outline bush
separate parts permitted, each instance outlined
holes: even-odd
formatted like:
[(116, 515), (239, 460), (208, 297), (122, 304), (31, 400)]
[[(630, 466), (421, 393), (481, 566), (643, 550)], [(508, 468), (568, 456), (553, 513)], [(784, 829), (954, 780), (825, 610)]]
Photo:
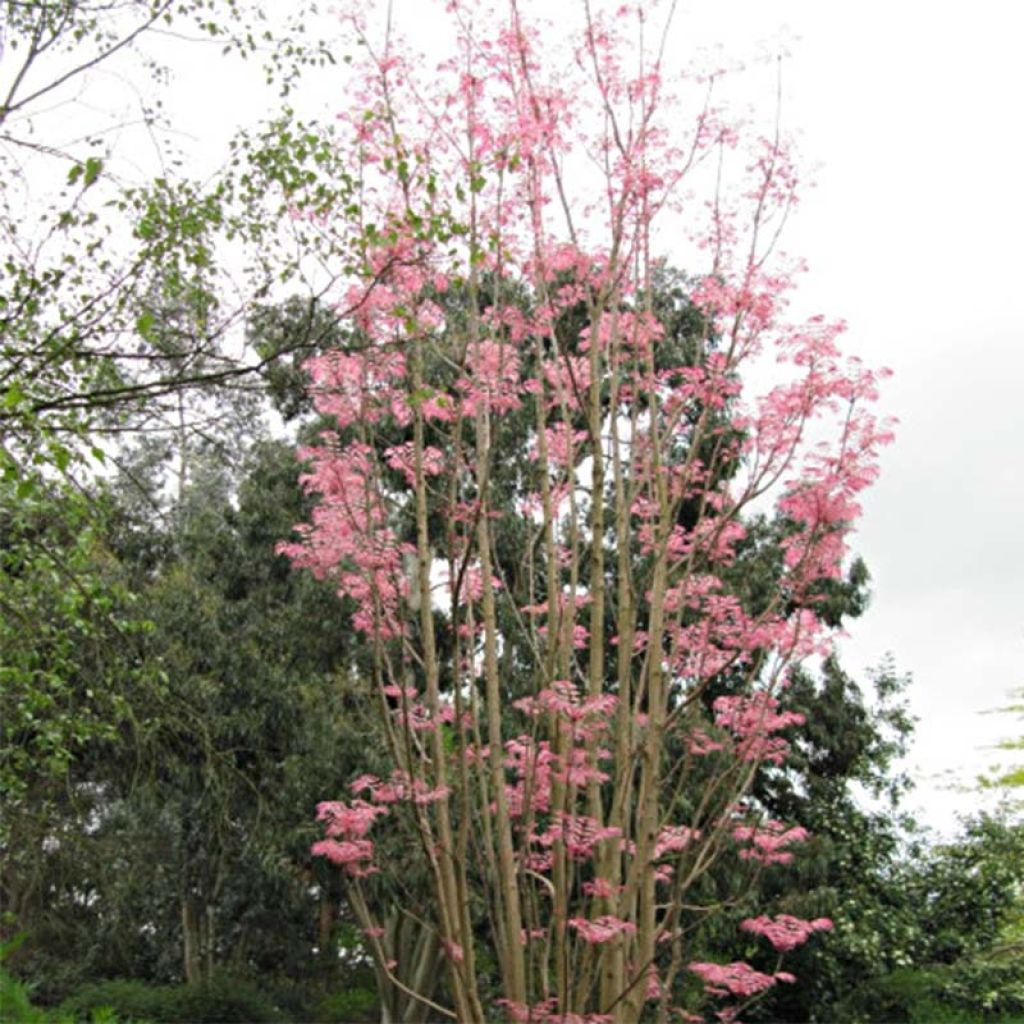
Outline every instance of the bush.
[(987, 1020), (1001, 1019), (1010, 1016), (1017, 1020), (1024, 1018), (1024, 959), (986, 959), (978, 957), (957, 962), (942, 972), (940, 990), (943, 1001), (958, 1008), (976, 1011)]
[(272, 1002), (251, 983), (224, 975), (219, 975), (202, 985), (154, 986), (137, 981), (121, 979), (87, 984), (62, 1004), (61, 1011), (76, 1021), (87, 1021), (99, 1009), (110, 1006), (121, 1021), (160, 1024), (259, 1024), (284, 1020)]
[(985, 1024), (999, 1022), (1006, 1024), (1024, 1020), (1024, 962), (975, 958), (962, 960), (950, 965), (935, 965), (926, 969), (903, 969), (891, 972), (878, 986), (876, 1014), (883, 1020), (913, 1024)]
[(359, 987), (325, 996), (318, 1007), (315, 1019), (318, 1024), (368, 1024), (379, 1019), (379, 1001), (375, 990)]
[(27, 988), (8, 972), (0, 967), (0, 1020), (8, 1024), (41, 1024), (45, 1019), (43, 1012), (32, 1006)]
[(96, 1012), (110, 1007), (123, 1022), (141, 1022), (176, 1021), (181, 1019), (173, 1016), (173, 988), (166, 986), (152, 986), (140, 981), (117, 979), (89, 983), (83, 986), (61, 1004), (60, 1014), (76, 1021), (89, 1021)]
[[(27, 987), (8, 972), (0, 968), (0, 1020), (5, 1024), (74, 1024), (74, 1015), (63, 1011), (57, 1016), (32, 1004)], [(117, 1014), (110, 1006), (105, 1005), (93, 1008), (86, 1018), (91, 1024), (120, 1024)]]
[(201, 985), (179, 987), (176, 991), (183, 1016), (173, 1018), (183, 1024), (230, 1024), (235, 1021), (241, 1024), (261, 1024), (285, 1020), (269, 998), (250, 982), (226, 975), (216, 975), (210, 981)]

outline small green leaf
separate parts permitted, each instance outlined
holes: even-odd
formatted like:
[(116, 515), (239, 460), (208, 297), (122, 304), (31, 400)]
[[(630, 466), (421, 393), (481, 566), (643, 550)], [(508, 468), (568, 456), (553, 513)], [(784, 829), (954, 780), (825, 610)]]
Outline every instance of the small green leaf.
[(103, 161), (95, 157), (89, 157), (86, 162), (84, 172), (85, 176), (84, 183), (84, 187), (87, 188), (93, 184), (98, 178), (103, 168)]
[(139, 316), (136, 321), (136, 330), (139, 335), (147, 341), (152, 340), (155, 323), (155, 318), (152, 313), (147, 311)]
[(25, 395), (19, 383), (15, 381), (8, 386), (3, 403), (5, 408), (10, 409), (14, 409), (24, 401)]

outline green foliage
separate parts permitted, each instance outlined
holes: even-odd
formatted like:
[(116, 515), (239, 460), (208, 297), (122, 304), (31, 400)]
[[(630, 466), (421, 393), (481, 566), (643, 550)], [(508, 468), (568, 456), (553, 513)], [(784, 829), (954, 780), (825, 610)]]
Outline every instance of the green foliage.
[[(1009, 737), (999, 742), (997, 746), (1001, 752), (1011, 754), (1017, 763), (1003, 763), (995, 766), (977, 780), (982, 789), (1000, 791), (1009, 807), (1018, 811), (1024, 810), (1024, 764), (1017, 761), (1024, 750), (1024, 734), (1016, 737)], [(1013, 690), (1011, 703), (1003, 707), (996, 709), (996, 713), (1015, 716), (1019, 721), (1024, 721), (1024, 688)]]
[(111, 555), (104, 545), (102, 510), (74, 489), (35, 479), (31, 496), (13, 497), (10, 485), (0, 482), (0, 602), (0, 645), (6, 654), (0, 667), (0, 792), (6, 801), (20, 801), (35, 781), (65, 779), (72, 761), (90, 744), (113, 739), (126, 716), (125, 692), (139, 678), (130, 661), (134, 641), (147, 626), (135, 616), (132, 595), (116, 582)]
[(109, 1006), (124, 1021), (160, 1021), (176, 1019), (170, 1014), (173, 1000), (171, 987), (148, 985), (142, 982), (118, 979), (86, 984), (61, 1004), (59, 1011), (72, 1020), (84, 1020), (97, 1009)]
[(1010, 1022), (1024, 1020), (1024, 964), (1019, 960), (998, 961), (974, 959), (951, 965), (938, 965), (927, 968), (901, 968), (878, 980), (875, 989), (874, 1005), (879, 1019), (926, 1024), (937, 1022), (968, 1024), (996, 1021)]
[(199, 985), (155, 986), (138, 981), (119, 979), (85, 985), (61, 1005), (59, 1013), (76, 1021), (88, 1020), (101, 1008), (111, 1008), (121, 1021), (181, 1024), (226, 1024), (230, 1022), (273, 1022), (285, 1019), (269, 999), (251, 982), (218, 973), (211, 980)]
[[(119, 576), (117, 563), (106, 542), (104, 505), (67, 484), (36, 476), (31, 496), (0, 503), (0, 723), (0, 798), (4, 806), (0, 840), (4, 862), (0, 890), (6, 914), (3, 931), (29, 931), (32, 940), (10, 956), (12, 968), (35, 958), (42, 937), (48, 954), (58, 961), (36, 977), (42, 983), (74, 983), (79, 976), (60, 963), (69, 946), (89, 938), (85, 900), (100, 867), (89, 833), (112, 750), (130, 742), (139, 695), (148, 690), (154, 679), (137, 655), (148, 625)], [(9, 496), (10, 485), (0, 483), (0, 492)]]
[[(0, 198), (0, 424), (0, 473), (7, 477), (6, 458), (21, 462), (20, 479), (31, 462), (66, 469), (69, 453), (96, 450), (99, 432), (123, 433), (179, 410), (176, 399), (227, 381), (256, 377), (262, 366), (247, 353), (227, 353), (223, 340), (256, 296), (264, 296), (275, 281), (295, 274), (304, 254), (319, 253), (321, 231), (285, 216), (291, 207), (316, 213), (349, 201), (353, 183), (336, 157), (329, 130), (281, 109), (266, 127), (239, 130), (221, 172), (200, 182), (184, 173), (180, 126), (165, 123), (161, 87), (169, 78), (155, 34), (168, 31), (181, 38), (194, 29), (221, 42), (221, 52), (262, 59), (267, 79), (288, 93), (304, 69), (334, 62), (330, 48), (314, 36), (311, 4), (272, 5), (274, 19), (258, 0), (69, 0), (59, 3), (2, 3), (7, 94), (0, 97), (0, 175), (8, 185), (31, 181), (31, 188), (4, 188)], [(79, 140), (64, 147), (49, 137), (47, 115), (79, 88), (87, 100), (94, 70), (108, 66), (137, 90), (145, 142), (163, 150), (161, 176), (140, 182), (129, 130), (114, 132), (81, 119)], [(227, 246), (243, 270), (229, 279), (220, 266)], [(167, 320), (178, 320), (176, 338), (167, 348)]]
[[(0, 1019), (9, 1024), (42, 1024), (47, 1018), (45, 1013), (32, 1005), (28, 988), (0, 965)], [(15, 943), (5, 943), (2, 950), (5, 954), (15, 948)]]
[(368, 987), (349, 987), (343, 991), (331, 993), (323, 998), (317, 1007), (315, 1019), (319, 1024), (369, 1024), (379, 1019), (379, 998), (370, 977)]
[[(2, 965), (5, 958), (18, 947), (25, 936), (21, 936), (0, 946), (0, 1019), (6, 1024), (74, 1024), (73, 1014), (61, 1012), (58, 1016), (32, 1004), (28, 987), (7, 971)], [(94, 1007), (90, 1013), (82, 1018), (92, 1024), (119, 1024), (119, 1019), (115, 1011), (108, 1005)], [(141, 1017), (138, 1024), (147, 1024)]]
[[(1020, 918), (1024, 878), (1021, 827), (1006, 819), (984, 816), (966, 822), (957, 840), (928, 848), (920, 843), (880, 859), (872, 875), (860, 868), (860, 884), (843, 887), (844, 909), (836, 914), (836, 932), (817, 949), (800, 952), (791, 963), (812, 992), (822, 993), (809, 1019), (840, 1022), (893, 1021), (983, 1021), (1019, 1018), (1024, 1012), (1024, 959), (1009, 927)], [(781, 1013), (773, 1019), (790, 1019)]]

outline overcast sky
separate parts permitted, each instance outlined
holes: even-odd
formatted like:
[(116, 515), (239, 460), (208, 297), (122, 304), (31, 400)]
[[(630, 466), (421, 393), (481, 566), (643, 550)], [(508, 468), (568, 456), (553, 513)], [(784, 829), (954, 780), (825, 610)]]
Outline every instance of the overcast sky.
[(810, 266), (801, 302), (847, 319), (849, 350), (896, 370), (884, 393), (884, 407), (900, 419), (896, 445), (884, 454), (882, 479), (868, 497), (857, 543), (873, 575), (873, 605), (843, 645), (845, 665), (860, 670), (891, 650), (899, 669), (913, 673), (912, 704), (920, 719), (912, 764), (921, 784), (917, 799), (931, 822), (948, 828), (956, 811), (970, 811), (978, 798), (940, 788), (940, 772), (966, 783), (995, 756), (983, 747), (1021, 728), (1018, 721), (981, 712), (1006, 703), (1007, 691), (1024, 683), (1024, 262), (1020, 247), (1024, 232), (1024, 65), (1018, 47), (1024, 35), (1024, 5), (995, 0), (972, 3), (866, 0), (853, 5), (796, 0), (688, 0), (679, 27), (695, 41), (719, 40), (731, 51), (752, 47), (784, 25), (792, 42), (784, 73), (784, 117), (809, 161), (821, 167), (786, 240), (791, 251), (805, 254)]
[[(920, 783), (917, 801), (929, 822), (948, 829), (956, 812), (974, 808), (977, 797), (940, 788), (940, 772), (966, 783), (996, 756), (984, 746), (1022, 729), (1011, 717), (981, 714), (1006, 702), (1010, 689), (1024, 685), (1024, 407), (1019, 392), (1024, 381), (1024, 186), (1024, 63), (1018, 49), (1024, 34), (1024, 5), (1000, 0), (948, 3), (941, 0), (861, 0), (856, 4), (800, 0), (681, 0), (673, 52), (685, 63), (695, 51), (718, 44), (731, 59), (772, 51), (780, 34), (788, 41), (782, 115), (816, 181), (788, 230), (785, 247), (810, 263), (797, 308), (847, 319), (847, 347), (870, 363), (890, 366), (896, 374), (883, 393), (885, 410), (900, 419), (896, 445), (883, 456), (883, 477), (865, 501), (865, 516), (856, 543), (873, 575), (873, 605), (843, 644), (844, 664), (858, 675), (891, 651), (899, 670), (913, 673), (912, 703), (920, 722), (911, 765)], [(196, 62), (176, 79), (169, 107), (185, 119), (193, 153), (221, 154), (232, 129), (269, 113), (257, 78), (222, 69), (213, 48), (208, 61)], [(430, 39), (430, 0), (395, 0), (397, 20), (413, 39)], [(320, 75), (306, 102), (328, 116), (345, 102), (342, 80)], [(772, 103), (773, 79), (755, 70), (739, 80), (756, 101)]]
[[(996, 755), (985, 747), (1021, 728), (1012, 718), (982, 713), (1006, 702), (1011, 687), (1024, 685), (1024, 402), (1018, 394), (1024, 382), (1024, 261), (1020, 247), (1024, 232), (1024, 65), (1018, 49), (1024, 34), (1024, 6), (1000, 0), (948, 3), (937, 0), (863, 0), (855, 5), (803, 0), (681, 0), (674, 49), (680, 61), (718, 44), (732, 60), (773, 51), (780, 37), (789, 44), (783, 75), (783, 117), (816, 181), (787, 232), (786, 249), (806, 256), (810, 269), (796, 307), (848, 320), (847, 346), (867, 361), (896, 371), (884, 394), (885, 410), (900, 419), (896, 445), (884, 454), (883, 477), (865, 501), (865, 517), (855, 544), (873, 573), (873, 605), (843, 644), (844, 664), (860, 676), (890, 651), (899, 670), (913, 673), (912, 705), (920, 720), (911, 766), (920, 785), (915, 801), (930, 824), (949, 829), (956, 813), (977, 806), (977, 796), (944, 789), (942, 775), (965, 784)], [(414, 40), (430, 39), (430, 2), (395, 0), (396, 20)], [(738, 80), (757, 103), (771, 102), (773, 78), (755, 70)], [(244, 98), (219, 84), (216, 98), (228, 122), (238, 122)], [(318, 105), (327, 112), (344, 102), (344, 91), (323, 77)], [(218, 131), (209, 89), (202, 89), (207, 130)]]

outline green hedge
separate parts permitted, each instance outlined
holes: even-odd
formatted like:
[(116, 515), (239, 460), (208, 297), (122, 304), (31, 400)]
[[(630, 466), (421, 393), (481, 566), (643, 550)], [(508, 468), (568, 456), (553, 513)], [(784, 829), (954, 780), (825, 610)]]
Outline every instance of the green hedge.
[(221, 976), (201, 985), (154, 986), (131, 980), (115, 980), (93, 983), (83, 986), (61, 1005), (60, 1012), (77, 1021), (89, 1021), (96, 1010), (105, 1007), (112, 1008), (120, 1021), (153, 1024), (267, 1024), (286, 1019), (269, 999), (252, 984), (243, 980)]
[(1024, 1024), (1024, 960), (988, 960), (977, 958), (923, 969), (903, 969), (892, 972), (881, 981), (875, 994), (877, 1001), (876, 1013), (881, 1020), (913, 1024)]
[(379, 1002), (376, 992), (363, 986), (325, 996), (318, 1006), (315, 1016), (316, 1024), (371, 1024), (379, 1020), (380, 1013)]

